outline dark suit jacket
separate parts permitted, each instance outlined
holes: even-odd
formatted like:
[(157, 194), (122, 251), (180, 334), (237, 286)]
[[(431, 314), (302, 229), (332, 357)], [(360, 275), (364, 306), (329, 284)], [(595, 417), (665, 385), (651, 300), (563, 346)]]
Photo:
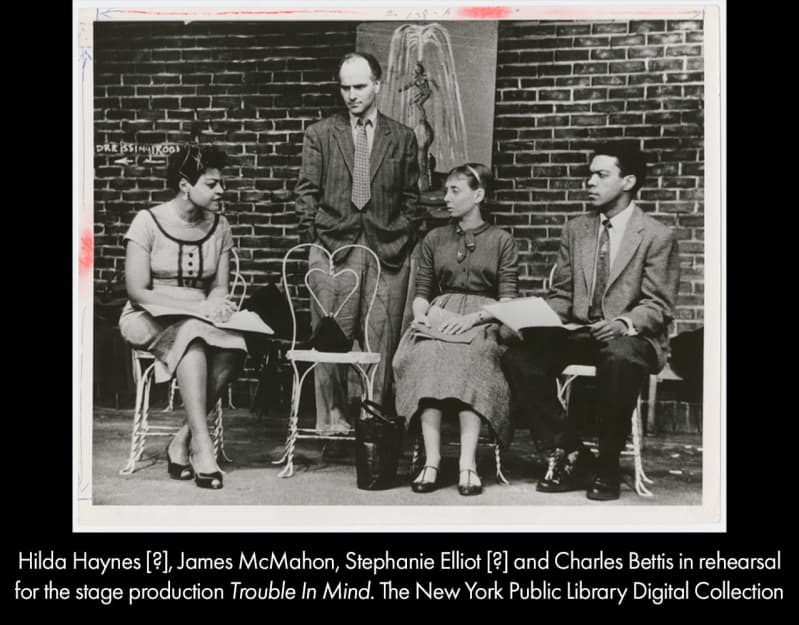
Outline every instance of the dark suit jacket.
[(413, 246), (417, 222), (420, 218), (419, 209), (417, 142), (411, 129), (379, 113), (376, 122), (370, 160), (371, 182), (371, 199), (364, 211), (357, 211), (351, 201), (354, 154), (354, 146), (348, 114), (341, 112), (308, 127), (304, 138), (302, 163), (295, 191), (297, 210), (299, 214), (301, 238), (305, 241), (319, 240), (330, 252), (345, 244), (354, 243), (363, 229), (368, 246), (376, 252), (385, 266), (391, 268), (399, 267)]
[[(655, 349), (660, 367), (664, 366), (667, 358), (669, 326), (673, 319), (679, 281), (679, 259), (677, 242), (671, 229), (652, 218), (634, 206), (616, 257), (611, 267), (608, 283), (602, 302), (604, 318), (609, 320), (622, 316), (629, 318), (640, 335), (649, 341)], [(564, 322), (587, 323), (590, 305), (590, 294), (598, 238), (599, 220), (595, 213), (580, 216), (568, 222), (562, 236), (556, 271), (549, 294), (549, 302)]]

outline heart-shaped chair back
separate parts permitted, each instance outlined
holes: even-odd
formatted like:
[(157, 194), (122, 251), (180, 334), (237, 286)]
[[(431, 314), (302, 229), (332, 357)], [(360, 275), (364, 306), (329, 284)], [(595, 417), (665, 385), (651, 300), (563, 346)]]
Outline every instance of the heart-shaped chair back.
[[(308, 248), (315, 248), (321, 251), (328, 259), (328, 265), (326, 269), (315, 267), (310, 268), (304, 275), (303, 282), (312, 301), (311, 305), (316, 305), (322, 315), (336, 318), (348, 301), (359, 292), (360, 284), (360, 276), (351, 268), (336, 269), (335, 259), (346, 251), (355, 248), (359, 248), (371, 255), (377, 269), (377, 273), (365, 318), (364, 345), (367, 352), (371, 352), (369, 337), (369, 321), (379, 285), (381, 268), (378, 256), (369, 247), (358, 244), (350, 244), (342, 246), (331, 253), (321, 245), (313, 243), (304, 243), (293, 247), (284, 255), (282, 267), (283, 289), (288, 301), (291, 312), (293, 329), (292, 334), (292, 349), (296, 348), (297, 330), (296, 315), (291, 286), (288, 281), (287, 270), (288, 264), (291, 258), (298, 250)], [(334, 285), (343, 275), (352, 275), (354, 282), (352, 287), (336, 309), (331, 311), (325, 306), (318, 296), (310, 278), (316, 273), (320, 279), (317, 284), (326, 282)]]

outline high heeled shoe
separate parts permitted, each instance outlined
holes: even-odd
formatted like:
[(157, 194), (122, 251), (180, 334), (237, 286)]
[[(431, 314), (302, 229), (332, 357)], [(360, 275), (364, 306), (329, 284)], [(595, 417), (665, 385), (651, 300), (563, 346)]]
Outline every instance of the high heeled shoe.
[(192, 462), (192, 467), (194, 471), (194, 477), (196, 485), (201, 488), (215, 490), (223, 488), (223, 472), (217, 467), (216, 471), (209, 473), (205, 473), (198, 471), (194, 468)]
[(223, 479), (221, 471), (217, 471), (212, 473), (205, 473), (195, 472), (195, 477), (194, 477), (196, 485), (201, 488), (217, 490), (223, 488)]
[(194, 470), (190, 464), (181, 464), (172, 462), (169, 452), (169, 446), (168, 444), (166, 449), (167, 469), (169, 475), (172, 479), (185, 481), (194, 478)]
[(413, 492), (420, 493), (427, 493), (432, 492), (438, 488), (438, 484), (439, 468), (431, 465), (425, 465), (420, 472), (420, 475), (425, 474), (428, 469), (435, 470), (436, 472), (436, 479), (431, 482), (424, 481), (416, 482), (412, 482), (411, 487)]
[(483, 490), (482, 483), (472, 484), (471, 474), (474, 474), (479, 480), (479, 476), (474, 470), (468, 469), (464, 469), (459, 472), (459, 474), (467, 473), (467, 477), (466, 484), (458, 484), (458, 493), (463, 496), (471, 496), (481, 494)]

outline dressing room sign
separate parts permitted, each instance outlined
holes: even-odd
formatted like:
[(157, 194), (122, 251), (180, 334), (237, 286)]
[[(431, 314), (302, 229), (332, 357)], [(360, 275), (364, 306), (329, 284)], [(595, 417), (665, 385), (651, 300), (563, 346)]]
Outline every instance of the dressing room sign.
[(132, 155), (162, 156), (166, 157), (179, 151), (180, 146), (176, 144), (170, 144), (166, 143), (158, 144), (143, 144), (123, 142), (112, 142), (108, 143), (100, 143), (96, 144), (95, 149), (96, 154)]

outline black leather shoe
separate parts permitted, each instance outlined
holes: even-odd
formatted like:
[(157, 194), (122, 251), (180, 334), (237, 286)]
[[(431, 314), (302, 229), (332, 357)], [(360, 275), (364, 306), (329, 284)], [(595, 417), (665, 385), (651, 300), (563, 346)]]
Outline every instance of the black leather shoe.
[(591, 474), (594, 460), (591, 452), (586, 449), (580, 450), (574, 460), (570, 460), (564, 449), (557, 448), (548, 456), (548, 465), (546, 474), (537, 484), (537, 491), (550, 493), (567, 492), (586, 488)]
[(169, 444), (166, 449), (167, 467), (168, 473), (171, 478), (177, 480), (191, 480), (194, 476), (194, 472), (192, 466), (189, 464), (180, 464), (172, 462), (169, 453)]
[(620, 495), (620, 476), (614, 476), (612, 477), (608, 476), (597, 475), (587, 489), (586, 495), (589, 500), (604, 501), (619, 499)]
[(433, 482), (423, 481), (418, 482), (414, 481), (411, 485), (412, 491), (418, 493), (429, 493), (435, 491), (438, 487), (438, 482), (439, 468), (431, 465), (425, 465), (420, 472), (420, 475), (424, 474), (425, 478), (427, 469), (436, 471), (436, 478)]
[(472, 483), (471, 475), (473, 474), (477, 477), (479, 477), (477, 473), (470, 469), (460, 470), (460, 474), (467, 473), (467, 479), (466, 484), (458, 484), (458, 493), (463, 496), (472, 496), (481, 494), (483, 490), (482, 484), (478, 483)]

